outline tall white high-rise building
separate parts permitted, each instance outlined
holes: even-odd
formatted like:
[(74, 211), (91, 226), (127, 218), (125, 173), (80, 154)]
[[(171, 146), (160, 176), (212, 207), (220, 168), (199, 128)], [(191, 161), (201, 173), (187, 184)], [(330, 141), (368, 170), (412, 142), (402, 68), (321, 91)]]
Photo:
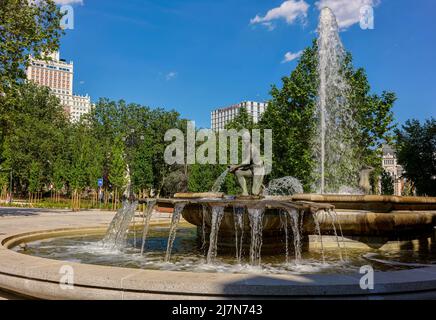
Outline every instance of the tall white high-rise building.
[(60, 58), (59, 52), (54, 52), (47, 57), (51, 60), (40, 60), (30, 57), (30, 62), (27, 71), (27, 79), (43, 86), (49, 87), (53, 93), (55, 95), (59, 98), (65, 110), (69, 115), (72, 122), (78, 121), (82, 115), (90, 112), (92, 106), (91, 99), (88, 95), (82, 96), (73, 94), (74, 65), (72, 61), (68, 62)]
[(252, 118), (253, 122), (256, 123), (260, 120), (261, 116), (265, 111), (268, 105), (267, 103), (261, 102), (246, 101), (230, 106), (217, 109), (211, 112), (211, 129), (217, 131), (225, 128), (226, 124), (233, 120), (243, 107), (247, 110), (248, 115)]

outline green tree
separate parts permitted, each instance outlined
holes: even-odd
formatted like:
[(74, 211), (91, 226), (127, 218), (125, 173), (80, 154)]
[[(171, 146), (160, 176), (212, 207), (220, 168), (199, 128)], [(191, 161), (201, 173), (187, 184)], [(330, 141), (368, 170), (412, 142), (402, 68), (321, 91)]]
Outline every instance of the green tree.
[(272, 86), (271, 93), (272, 98), (269, 103), (268, 107), (261, 119), (259, 127), (266, 129), (272, 129), (273, 137), (273, 158), (272, 171), (270, 177), (272, 179), (279, 178), (285, 176), (293, 176), (301, 180), (305, 187), (305, 191), (310, 191), (313, 180), (311, 175), (314, 164), (312, 157), (311, 145), (315, 129), (314, 112), (316, 104), (317, 88), (317, 60), (316, 43), (313, 46), (308, 48), (304, 51), (296, 68), (289, 77), (282, 77), (282, 89), (274, 85)]
[(238, 114), (234, 117), (235, 118), (226, 125), (226, 129), (234, 129), (238, 131), (244, 129), (246, 129), (250, 131), (256, 127), (251, 116), (249, 114), (246, 108), (247, 107), (242, 106), (239, 110)]
[(125, 183), (126, 165), (124, 158), (124, 146), (122, 141), (119, 137), (115, 139), (113, 146), (111, 150), (111, 162), (109, 174), (109, 178), (110, 182), (114, 189), (119, 189), (119, 190), (123, 187)]
[(381, 194), (384, 195), (393, 195), (394, 193), (394, 180), (390, 174), (384, 170), (383, 169), (381, 176)]
[[(29, 54), (38, 58), (43, 54), (49, 53), (58, 49), (59, 45), (59, 39), (62, 33), (60, 22), (62, 15), (52, 0), (37, 1), (19, 0), (2, 0), (0, 3), (0, 153), (4, 142), (12, 127), (18, 124), (11, 119), (17, 111), (16, 105), (20, 99), (20, 87), (25, 77), (25, 69), (29, 61)], [(0, 158), (0, 163), (4, 160)]]
[(416, 189), (419, 195), (436, 196), (436, 120), (433, 118), (427, 120), (422, 124), (417, 120), (408, 120), (402, 127), (402, 129), (396, 130), (396, 148), (398, 160), (405, 170), (404, 177), (411, 181)]
[[(294, 176), (302, 181), (305, 191), (311, 191), (315, 177), (312, 175), (314, 164), (312, 149), (315, 131), (315, 111), (317, 100), (318, 77), (317, 72), (317, 45), (315, 40), (312, 46), (304, 51), (296, 68), (289, 77), (282, 77), (282, 87), (273, 86), (271, 90), (272, 99), (259, 124), (259, 128), (272, 129), (273, 133), (273, 162), (271, 178), (276, 178), (284, 176)], [(355, 112), (355, 118), (358, 125), (353, 138), (356, 143), (356, 154), (362, 165), (370, 165), (381, 173), (381, 144), (392, 139), (392, 125), (393, 115), (391, 110), (396, 98), (392, 92), (383, 92), (381, 96), (370, 93), (370, 86), (363, 68), (355, 69), (352, 63), (352, 56), (348, 53), (343, 69), (344, 74), (350, 86), (348, 101)]]
[(41, 187), (42, 172), (41, 165), (35, 161), (32, 161), (29, 168), (29, 192), (34, 193), (39, 192)]
[(50, 93), (49, 89), (29, 83), (20, 86), (19, 95), (15, 103), (14, 112), (10, 115), (10, 119), (15, 125), (11, 127), (9, 133), (5, 138), (1, 158), (4, 160), (2, 166), (12, 168), (14, 172), (14, 179), (19, 191), (25, 192), (29, 182), (29, 169), (32, 162), (40, 163), (41, 167), (41, 183), (46, 185), (50, 183), (52, 178), (52, 165), (57, 157), (62, 153), (65, 146), (65, 130), (70, 126), (63, 110), (59, 103), (59, 100)]
[[(102, 155), (102, 171), (106, 186), (108, 186), (113, 158), (111, 152), (114, 140), (129, 136), (133, 130), (136, 137), (137, 143), (128, 148), (130, 165), (132, 170), (132, 181), (135, 191), (152, 188), (159, 189), (162, 187), (165, 177), (175, 169), (165, 163), (163, 156), (167, 144), (164, 140), (164, 136), (166, 131), (173, 128), (185, 129), (184, 123), (177, 112), (160, 109), (154, 109), (136, 104), (127, 104), (122, 100), (117, 102), (106, 99), (100, 99), (91, 113), (85, 117), (83, 121), (89, 124), (96, 139), (96, 142)], [(143, 140), (138, 139), (143, 136)]]
[(138, 148), (134, 152), (132, 164), (132, 182), (134, 187), (136, 191), (146, 190), (150, 190), (153, 186), (154, 176), (152, 160), (153, 156), (152, 152), (153, 146), (153, 142), (151, 139), (150, 135), (146, 135), (142, 141), (140, 141)]
[[(191, 192), (210, 192), (217, 178), (227, 169), (228, 165), (224, 164), (194, 164), (189, 167), (188, 190)], [(225, 126), (228, 131), (233, 129), (239, 132), (244, 129), (251, 131), (251, 130), (256, 128), (251, 116), (248, 113), (246, 107), (241, 107), (236, 117)], [(220, 191), (232, 195), (240, 194), (240, 188), (233, 174), (230, 174), (226, 176)], [(242, 141), (239, 137), (238, 149), (239, 163), (242, 161)], [(230, 148), (228, 148), (227, 164), (230, 164)], [(217, 149), (216, 159), (219, 159), (219, 150)], [(219, 143), (219, 135), (216, 134), (217, 143)]]
[(86, 133), (81, 130), (80, 124), (74, 124), (69, 133), (69, 165), (67, 171), (69, 184), (71, 193), (72, 205), (73, 210), (80, 210), (81, 205), (80, 202), (83, 189), (87, 186), (89, 186), (89, 178), (87, 170), (90, 163), (90, 156), (92, 153), (93, 147), (90, 140), (87, 136)]
[(0, 9), (0, 92), (4, 92), (18, 81), (25, 78), (24, 67), (28, 64), (29, 54), (40, 58), (42, 54), (51, 52), (55, 50), (59, 47), (59, 39), (62, 34), (60, 23), (62, 15), (53, 0), (36, 1), (20, 0), (1, 0)]
[(68, 181), (67, 163), (66, 159), (62, 159), (61, 157), (58, 157), (55, 161), (53, 165), (53, 173), (52, 182), (56, 200), (59, 198), (61, 191), (65, 186), (67, 181)]

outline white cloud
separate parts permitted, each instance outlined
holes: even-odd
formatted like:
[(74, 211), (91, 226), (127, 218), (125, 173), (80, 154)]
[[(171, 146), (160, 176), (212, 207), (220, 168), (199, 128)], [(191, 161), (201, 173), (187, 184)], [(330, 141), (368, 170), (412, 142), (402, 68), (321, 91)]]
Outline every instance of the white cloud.
[(167, 77), (165, 77), (167, 81), (169, 81), (177, 77), (177, 72), (170, 72), (165, 76)]
[(304, 20), (307, 16), (307, 12), (309, 8), (309, 4), (308, 4), (303, 0), (288, 0), (283, 2), (280, 6), (272, 9), (267, 12), (263, 17), (258, 15), (250, 20), (250, 24), (261, 24), (265, 26), (270, 30), (273, 30), (274, 28), (272, 21), (279, 19), (285, 19), (288, 24), (292, 24), (298, 19)]
[(79, 4), (83, 5), (83, 0), (54, 0), (55, 3), (61, 5), (66, 5)]
[(298, 58), (302, 55), (303, 51), (302, 50), (295, 53), (289, 52), (285, 53), (284, 60), (281, 62), (284, 63), (290, 62)]
[(380, 3), (380, 0), (320, 0), (315, 3), (316, 7), (320, 10), (325, 7), (329, 7), (333, 11), (337, 18), (338, 24), (341, 29), (346, 29), (351, 26), (355, 24), (360, 22), (360, 10), (362, 6), (369, 5), (375, 7)]
[(271, 22), (263, 22), (262, 25), (266, 27), (269, 31), (273, 31), (275, 29), (275, 25)]

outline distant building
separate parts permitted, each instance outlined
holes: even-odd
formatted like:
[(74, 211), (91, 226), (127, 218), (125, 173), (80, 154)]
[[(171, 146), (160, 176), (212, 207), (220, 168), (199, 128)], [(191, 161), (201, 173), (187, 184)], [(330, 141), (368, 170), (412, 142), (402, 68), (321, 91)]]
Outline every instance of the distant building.
[(389, 145), (386, 144), (382, 146), (382, 153), (383, 151), (382, 159), (383, 163), (382, 164), (384, 170), (390, 174), (393, 179), (394, 183), (394, 195), (400, 196), (402, 195), (405, 183), (403, 176), (404, 171), (402, 166), (398, 164), (395, 150)]
[(64, 60), (60, 59), (59, 52), (54, 52), (48, 56), (52, 60), (38, 60), (32, 57), (31, 56), (29, 66), (27, 69), (27, 79), (43, 86), (49, 87), (55, 96), (59, 98), (65, 110), (69, 115), (72, 122), (78, 121), (82, 115), (90, 112), (92, 105), (90, 97), (88, 95), (84, 96), (74, 95), (73, 90), (74, 65), (72, 61), (68, 63)]
[(217, 131), (221, 129), (225, 129), (225, 126), (236, 117), (239, 113), (242, 107), (245, 107), (249, 116), (252, 118), (254, 123), (257, 123), (260, 119), (261, 116), (265, 111), (268, 105), (269, 104), (262, 102), (258, 102), (247, 101), (237, 104), (226, 107), (217, 109), (211, 112), (211, 129)]

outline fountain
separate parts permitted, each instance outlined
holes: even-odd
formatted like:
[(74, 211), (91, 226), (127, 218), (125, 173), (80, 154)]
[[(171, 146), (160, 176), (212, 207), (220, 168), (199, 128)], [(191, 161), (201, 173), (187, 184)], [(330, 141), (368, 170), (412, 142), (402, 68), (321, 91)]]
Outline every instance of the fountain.
[(313, 152), (318, 164), (314, 174), (318, 182), (316, 187), (320, 194), (337, 192), (341, 186), (356, 186), (357, 177), (359, 173), (360, 162), (355, 153), (356, 144), (353, 138), (353, 132), (358, 128), (354, 119), (354, 112), (347, 100), (349, 88), (343, 72), (344, 61), (346, 54), (339, 36), (339, 30), (336, 18), (330, 8), (324, 8), (321, 12), (318, 30), (318, 73), (319, 77), (318, 100), (316, 111), (317, 129), (316, 139), (314, 143)]
[[(66, 249), (59, 253), (57, 243), (39, 251), (37, 245), (33, 250), (43, 256), (52, 254), (60, 260), (78, 256), (85, 262), (126, 268), (118, 270), (114, 277), (121, 276), (116, 285), (127, 289), (123, 294), (140, 293), (145, 297), (162, 292), (174, 295), (197, 297), (206, 294), (219, 296), (262, 297), (273, 294), (279, 296), (336, 294), (345, 287), (354, 295), (373, 294), (361, 291), (353, 281), (359, 277), (332, 278), (324, 283), (318, 273), (327, 272), (335, 276), (347, 272), (359, 272), (361, 265), (371, 263), (382, 271), (403, 267), (429, 266), (436, 257), (436, 198), (383, 196), (355, 194), (331, 194), (340, 191), (347, 193), (351, 190), (366, 189), (370, 168), (359, 175), (360, 166), (354, 154), (352, 136), (355, 125), (353, 114), (347, 103), (347, 85), (341, 73), (344, 50), (339, 37), (336, 19), (329, 8), (321, 11), (318, 45), (319, 71), (320, 80), (317, 112), (318, 126), (318, 138), (314, 143), (314, 153), (319, 165), (316, 172), (320, 194), (304, 194), (301, 183), (293, 177), (272, 180), (262, 192), (263, 163), (253, 163), (230, 167), (219, 176), (210, 193), (176, 193), (173, 198), (143, 199), (136, 200), (129, 194), (107, 229), (105, 236), (88, 241), (84, 247), (76, 244), (85, 242), (82, 238), (70, 240), (72, 244), (59, 244)], [(397, 262), (389, 265), (389, 254), (379, 257), (396, 245), (399, 258), (409, 259), (411, 245), (419, 247), (420, 254), (427, 252), (426, 264)], [(235, 174), (243, 190), (243, 195), (229, 197), (219, 192), (228, 174)], [(174, 209), (168, 228), (154, 228), (153, 211), (156, 206)], [(141, 223), (136, 222), (135, 211), (138, 204), (145, 204)], [(154, 270), (125, 275), (126, 270), (131, 267)], [(136, 244), (136, 230), (143, 231), (139, 249)], [(242, 273), (262, 273), (261, 277), (251, 279)], [(421, 273), (433, 275), (436, 283), (436, 271), (432, 269)], [(325, 283), (341, 283), (333, 290)], [(251, 191), (247, 186), (247, 179), (253, 179)], [(424, 280), (416, 285), (420, 291), (420, 286), (431, 282)], [(11, 246), (20, 242), (8, 237)], [(107, 277), (101, 280), (101, 287), (107, 285)], [(294, 273), (305, 276), (290, 279)], [(272, 278), (275, 273), (281, 276), (272, 280), (264, 274)], [(409, 293), (411, 286), (400, 289)], [(129, 237), (129, 229), (134, 231), (134, 237)], [(216, 272), (213, 278), (205, 272)], [(85, 288), (98, 288), (86, 283)], [(400, 277), (393, 275), (394, 283)], [(381, 288), (389, 293), (388, 286)], [(436, 290), (436, 284), (428, 289)], [(317, 275), (310, 279), (311, 272)]]
[[(359, 172), (360, 166), (354, 152), (353, 132), (356, 128), (353, 112), (347, 103), (348, 85), (342, 73), (345, 51), (341, 42), (336, 18), (328, 7), (321, 11), (319, 24), (318, 53), (319, 94), (316, 112), (318, 123), (318, 137), (314, 144), (314, 154), (319, 165), (315, 173), (319, 177), (318, 188), (322, 194), (303, 194), (302, 184), (294, 176), (272, 180), (262, 192), (261, 188), (265, 170), (263, 160), (256, 162), (252, 159), (262, 159), (259, 150), (253, 146), (250, 161), (243, 164), (230, 166), (218, 177), (210, 193), (193, 194), (187, 193), (176, 194), (173, 199), (139, 200), (147, 204), (144, 222), (141, 251), (143, 255), (152, 209), (156, 205), (174, 208), (164, 261), (170, 263), (178, 226), (182, 217), (191, 224), (197, 226), (198, 234), (205, 257), (205, 264), (216, 265), (219, 253), (233, 253), (236, 264), (241, 264), (244, 258), (244, 250), (249, 264), (255, 267), (262, 266), (262, 255), (277, 255), (278, 251), (285, 256), (286, 263), (300, 263), (304, 252), (310, 247), (310, 235), (315, 236), (322, 262), (326, 262), (324, 236), (330, 235), (338, 253), (338, 260), (343, 262), (346, 255), (346, 239), (357, 239), (371, 246), (380, 246), (400, 234), (410, 236), (429, 233), (435, 224), (434, 214), (426, 211), (436, 209), (435, 199), (368, 196), (354, 194), (330, 194), (338, 191), (347, 193), (351, 190), (368, 190), (369, 174), (373, 169), (369, 167)], [(118, 243), (118, 238), (124, 239), (126, 232), (126, 223), (132, 219), (132, 203), (126, 202), (111, 224), (103, 243)], [(219, 191), (228, 174), (234, 174), (243, 190), (241, 196), (227, 197)], [(247, 187), (247, 179), (252, 179), (251, 190)], [(290, 259), (292, 248), (294, 259)]]

